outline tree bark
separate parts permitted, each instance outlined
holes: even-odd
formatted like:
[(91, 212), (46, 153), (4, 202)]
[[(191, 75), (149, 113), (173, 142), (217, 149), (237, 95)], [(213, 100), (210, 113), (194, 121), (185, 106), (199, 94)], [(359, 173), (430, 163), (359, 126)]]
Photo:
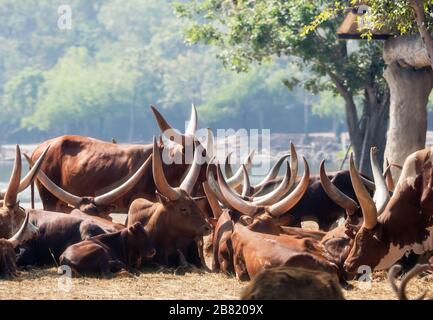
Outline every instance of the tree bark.
[[(391, 95), (390, 106), (390, 122), (387, 137), (387, 142), (385, 151), (385, 155), (391, 163), (402, 164), (408, 155), (416, 151), (425, 147), (427, 124), (427, 108), (428, 98), (433, 86), (433, 70), (429, 67), (418, 69), (401, 67), (398, 63), (392, 62), (386, 69), (384, 76), (390, 88)], [(393, 175), (394, 179), (398, 178), (399, 172), (394, 170)]]

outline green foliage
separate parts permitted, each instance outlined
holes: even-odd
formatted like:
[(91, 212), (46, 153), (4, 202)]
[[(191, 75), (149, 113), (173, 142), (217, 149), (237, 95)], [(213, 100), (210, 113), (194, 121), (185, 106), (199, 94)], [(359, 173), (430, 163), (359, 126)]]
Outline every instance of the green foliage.
[[(190, 112), (188, 107), (193, 101), (200, 110), (200, 124), (221, 127), (242, 125), (258, 127), (264, 123), (275, 130), (300, 131), (303, 124), (295, 119), (302, 117), (305, 92), (298, 85), (315, 92), (335, 89), (324, 75), (328, 69), (353, 75), (364, 72), (362, 66), (338, 67), (329, 56), (345, 46), (336, 41), (335, 35), (331, 29), (326, 31), (326, 46), (317, 48), (315, 35), (302, 38), (299, 32), (304, 20), (311, 19), (319, 12), (316, 5), (293, 1), (257, 2), (260, 10), (251, 15), (247, 14), (256, 5), (250, 1), (240, 2), (235, 6), (226, 1), (197, 1), (196, 5), (207, 12), (199, 18), (202, 24), (177, 18), (173, 11), (172, 1), (130, 0), (71, 0), (67, 2), (72, 8), (72, 30), (61, 30), (57, 27), (58, 7), (66, 3), (60, 0), (0, 0), (0, 140), (32, 139), (37, 140), (59, 134), (71, 133), (89, 135), (108, 139), (114, 136), (119, 139), (149, 139), (155, 127), (149, 108), (150, 103), (166, 109), (169, 120), (175, 125), (183, 122)], [(230, 14), (230, 29), (225, 26), (220, 6), (232, 8), (240, 14)], [(175, 5), (179, 14), (193, 18), (201, 16), (190, 11), (188, 3)], [(216, 57), (220, 57), (228, 68), (238, 71), (251, 70), (249, 74), (239, 74), (225, 69)], [(278, 55), (285, 56), (294, 54), (301, 57), (300, 52), (308, 53), (303, 61), (295, 57), (274, 59)], [(216, 44), (217, 49), (207, 46), (190, 46), (198, 42)], [(355, 81), (348, 79), (347, 84), (358, 90), (362, 87)], [(360, 53), (351, 58), (356, 65), (363, 57)], [(183, 32), (189, 30), (188, 44), (184, 42)], [(322, 58), (320, 67), (316, 62), (318, 52)], [(330, 129), (330, 125), (324, 124), (316, 129)], [(318, 113), (326, 119), (332, 116), (328, 113)], [(336, 24), (325, 22), (334, 28)], [(224, 28), (231, 34), (224, 34)]]
[(364, 88), (365, 84), (372, 76), (380, 78), (384, 67), (381, 61), (381, 44), (369, 42), (362, 43), (359, 51), (347, 56), (345, 42), (338, 41), (336, 31), (342, 20), (342, 5), (335, 1), (313, 1), (294, 0), (290, 1), (276, 0), (242, 1), (236, 2), (220, 0), (192, 0), (185, 3), (177, 3), (176, 8), (179, 15), (193, 21), (186, 31), (186, 38), (189, 43), (198, 43), (211, 44), (219, 48), (219, 57), (225, 65), (237, 71), (247, 71), (253, 62), (263, 63), (272, 59), (277, 56), (294, 56), (300, 58), (296, 61), (299, 68), (308, 74), (308, 80), (303, 81), (294, 77), (288, 78), (286, 82), (289, 87), (294, 83), (302, 83), (306, 89), (314, 93), (336, 89), (327, 77), (331, 74), (337, 75), (350, 92), (357, 93)]

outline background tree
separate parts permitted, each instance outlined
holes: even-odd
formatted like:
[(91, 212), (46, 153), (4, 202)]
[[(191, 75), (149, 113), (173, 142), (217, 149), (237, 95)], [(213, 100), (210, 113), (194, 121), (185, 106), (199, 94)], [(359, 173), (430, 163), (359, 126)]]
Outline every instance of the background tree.
[[(427, 120), (427, 109), (428, 99), (433, 87), (433, 39), (431, 33), (433, 25), (433, 2), (429, 0), (371, 0), (361, 2), (369, 7), (363, 20), (369, 22), (364, 24), (366, 28), (361, 31), (365, 37), (369, 38), (373, 30), (384, 30), (396, 36), (386, 40), (384, 48), (383, 55), (387, 67), (384, 76), (391, 89), (390, 124), (387, 137), (386, 155), (392, 162), (403, 163), (409, 154), (424, 147), (426, 142)], [(357, 5), (359, 1), (350, 1), (353, 6)]]
[[(334, 94), (342, 97), (345, 105), (346, 122), (358, 165), (364, 172), (369, 173), (368, 149), (375, 144), (383, 153), (388, 118), (389, 98), (389, 90), (382, 78), (384, 64), (381, 58), (382, 47), (380, 43), (362, 42), (357, 51), (349, 52), (346, 43), (337, 39), (336, 31), (343, 18), (341, 5), (333, 1), (305, 1), (299, 0), (239, 1), (192, 0), (176, 4), (176, 10), (180, 16), (190, 20), (191, 24), (186, 31), (186, 38), (189, 43), (204, 43), (219, 48), (218, 56), (227, 67), (240, 72), (247, 71), (254, 62), (262, 63), (280, 56), (292, 56), (301, 70), (305, 71), (307, 78), (301, 79), (287, 74), (286, 85), (291, 90), (295, 84), (302, 84), (304, 88), (314, 93), (332, 90)], [(355, 100), (356, 95), (362, 95), (362, 104), (357, 106)]]

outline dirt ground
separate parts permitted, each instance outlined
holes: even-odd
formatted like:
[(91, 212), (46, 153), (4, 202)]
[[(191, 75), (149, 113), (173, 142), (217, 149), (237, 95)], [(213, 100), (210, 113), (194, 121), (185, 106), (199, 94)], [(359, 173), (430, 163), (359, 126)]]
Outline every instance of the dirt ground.
[[(19, 277), (13, 280), (0, 280), (0, 299), (83, 299), (87, 300), (94, 299), (183, 299), (237, 299), (247, 284), (226, 275), (208, 272), (188, 272), (181, 275), (179, 271), (166, 269), (144, 271), (138, 276), (109, 279), (83, 278), (75, 278), (71, 279), (58, 275), (56, 268), (40, 269), (36, 268), (28, 271), (22, 271)], [(385, 272), (374, 273), (370, 288), (362, 285), (356, 281), (352, 281), (353, 290), (344, 290), (346, 299), (370, 299), (377, 300), (381, 299), (390, 300), (396, 298), (388, 282)], [(407, 292), (410, 298), (417, 296), (427, 289), (429, 293), (429, 297), (433, 297), (433, 274), (425, 277), (414, 279), (410, 282)], [(117, 216), (116, 220), (120, 220), (122, 216)]]

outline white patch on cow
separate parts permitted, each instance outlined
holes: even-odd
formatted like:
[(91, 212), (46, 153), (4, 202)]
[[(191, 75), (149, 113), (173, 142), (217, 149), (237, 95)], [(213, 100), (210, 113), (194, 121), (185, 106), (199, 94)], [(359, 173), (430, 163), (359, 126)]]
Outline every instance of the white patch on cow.
[(391, 244), (390, 243), (390, 247), (386, 255), (380, 260), (378, 265), (374, 267), (374, 271), (380, 270), (384, 270), (389, 268), (397, 261), (403, 256), (406, 251), (411, 250), (412, 246), (413, 245), (406, 245), (402, 247)]
[(397, 245), (390, 245), (390, 248), (387, 254), (381, 259), (379, 263), (374, 269), (375, 271), (380, 270), (388, 269), (400, 259), (407, 252), (412, 250), (416, 254), (420, 255), (433, 250), (433, 227), (427, 228), (429, 235), (426, 240), (421, 243), (414, 243), (401, 247)]
[(433, 227), (426, 228), (428, 229), (429, 235), (426, 240), (424, 240), (422, 244), (415, 243), (412, 250), (417, 254), (423, 254), (429, 251), (433, 251)]

